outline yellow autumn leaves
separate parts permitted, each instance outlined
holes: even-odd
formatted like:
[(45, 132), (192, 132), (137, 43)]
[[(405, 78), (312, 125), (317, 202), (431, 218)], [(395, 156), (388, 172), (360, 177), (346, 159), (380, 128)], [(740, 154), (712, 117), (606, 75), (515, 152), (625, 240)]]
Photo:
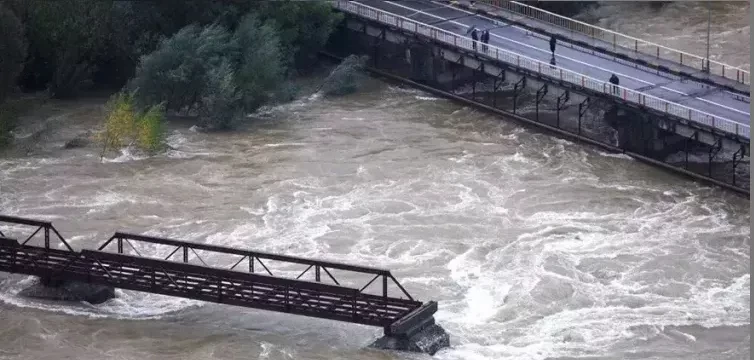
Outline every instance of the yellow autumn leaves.
[(114, 95), (108, 103), (108, 110), (104, 122), (104, 130), (99, 135), (103, 145), (103, 156), (106, 151), (126, 146), (135, 146), (139, 149), (148, 153), (157, 153), (165, 148), (165, 116), (162, 104), (152, 106), (144, 111), (138, 111), (134, 104), (133, 94), (123, 92)]

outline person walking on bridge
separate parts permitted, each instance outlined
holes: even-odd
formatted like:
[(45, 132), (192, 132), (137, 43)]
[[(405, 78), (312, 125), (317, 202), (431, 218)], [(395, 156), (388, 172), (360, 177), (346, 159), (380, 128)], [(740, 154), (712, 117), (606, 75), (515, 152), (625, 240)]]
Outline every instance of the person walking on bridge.
[(473, 41), (472, 44), (473, 50), (476, 51), (477, 49), (478, 33), (476, 29), (473, 29), (471, 33), (471, 37)]
[(620, 92), (618, 87), (619, 85), (619, 78), (614, 74), (612, 74), (609, 80), (610, 83), (614, 85), (613, 87), (612, 85), (613, 90), (613, 93), (618, 96), (620, 96)]
[(553, 56), (554, 56), (556, 44), (556, 38), (552, 35), (549, 42), (550, 48), (551, 51)]
[(482, 50), (485, 52), (487, 52), (488, 48), (487, 44), (489, 43), (489, 36), (490, 38), (489, 30), (484, 30), (481, 35), (482, 46)]

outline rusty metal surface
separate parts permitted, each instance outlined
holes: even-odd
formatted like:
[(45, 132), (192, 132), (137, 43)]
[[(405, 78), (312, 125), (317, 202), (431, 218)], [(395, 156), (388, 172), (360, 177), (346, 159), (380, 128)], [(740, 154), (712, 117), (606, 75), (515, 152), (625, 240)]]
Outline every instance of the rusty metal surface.
[[(273, 311), (382, 327), (387, 331), (393, 324), (422, 307), (422, 302), (413, 299), (388, 270), (245, 250), (198, 243), (117, 232), (97, 250), (74, 251), (49, 222), (4, 216), (0, 216), (0, 223), (38, 227), (23, 243), (0, 234), (0, 271), (37, 276), (45, 278), (86, 282), (112, 286), (118, 288)], [(134, 241), (176, 247), (166, 259), (159, 259), (138, 255), (126, 254), (126, 244), (135, 250)], [(310, 266), (296, 278), (276, 276), (263, 264), (263, 259)], [(329, 270), (333, 269), (371, 275), (373, 279), (361, 288), (342, 286)], [(242, 257), (230, 269), (206, 265), (196, 250), (209, 252), (219, 256), (233, 255)], [(45, 230), (45, 247), (25, 244), (41, 230)], [(367, 293), (363, 290), (380, 277), (382, 287), (380, 296)], [(49, 231), (54, 232), (67, 249), (58, 249), (50, 246)], [(389, 280), (400, 288), (400, 297), (388, 296)], [(316, 274), (315, 281), (300, 280), (301, 276), (312, 268)], [(190, 252), (201, 261), (201, 265), (188, 263)], [(249, 268), (239, 272), (236, 268), (245, 259)], [(183, 253), (182, 262), (168, 259), (181, 257), (172, 255)], [(101, 251), (115, 246), (117, 252)], [(322, 283), (328, 277), (334, 284)]]

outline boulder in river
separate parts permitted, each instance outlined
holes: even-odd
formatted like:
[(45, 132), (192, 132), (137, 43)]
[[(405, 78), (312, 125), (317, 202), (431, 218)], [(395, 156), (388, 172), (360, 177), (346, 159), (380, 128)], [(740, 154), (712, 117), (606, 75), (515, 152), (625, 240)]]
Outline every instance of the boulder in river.
[(62, 280), (52, 281), (39, 279), (29, 287), (21, 291), (19, 295), (32, 298), (63, 301), (85, 301), (94, 304), (99, 304), (115, 297), (114, 287), (74, 281)]
[(87, 131), (78, 135), (74, 138), (66, 142), (62, 148), (67, 149), (79, 148), (88, 146), (91, 142), (91, 131)]

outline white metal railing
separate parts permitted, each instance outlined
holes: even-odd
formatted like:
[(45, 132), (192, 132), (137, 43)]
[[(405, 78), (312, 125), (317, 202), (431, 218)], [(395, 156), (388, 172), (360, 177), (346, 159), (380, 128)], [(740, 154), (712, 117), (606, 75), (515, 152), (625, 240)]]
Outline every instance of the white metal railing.
[(524, 16), (563, 28), (569, 31), (582, 34), (594, 40), (599, 40), (612, 45), (614, 49), (621, 47), (661, 59), (676, 62), (680, 64), (701, 70), (705, 70), (707, 65), (710, 69), (709, 73), (733, 80), (746, 85), (750, 85), (750, 75), (749, 71), (719, 62), (708, 59), (704, 57), (688, 53), (619, 33), (582, 22), (518, 2), (505, 0), (475, 0), (479, 3), (483, 3), (515, 14)]
[(346, 0), (337, 0), (332, 4), (338, 9), (380, 22), (391, 26), (422, 35), (437, 41), (482, 54), (488, 57), (553, 78), (606, 94), (662, 112), (749, 139), (750, 127), (715, 115), (704, 112), (679, 104), (670, 102), (655, 96), (650, 95), (603, 81), (518, 54), (489, 44), (486, 51), (481, 51), (481, 43), (475, 51), (472, 39), (445, 30), (362, 4)]

